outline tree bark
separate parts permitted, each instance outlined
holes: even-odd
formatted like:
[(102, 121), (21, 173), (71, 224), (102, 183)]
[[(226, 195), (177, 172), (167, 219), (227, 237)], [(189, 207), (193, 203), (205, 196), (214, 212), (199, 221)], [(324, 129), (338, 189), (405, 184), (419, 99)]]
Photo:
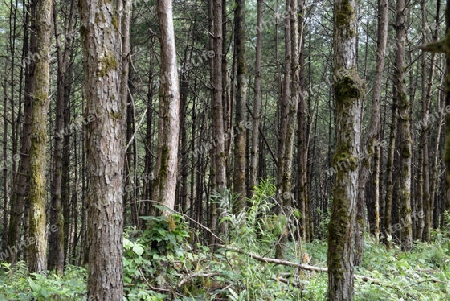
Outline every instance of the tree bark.
[(336, 178), (333, 193), (330, 222), (328, 226), (328, 251), (327, 255), (328, 277), (328, 300), (354, 300), (354, 277), (353, 256), (356, 207), (358, 187), (358, 160), (360, 152), (361, 102), (364, 93), (362, 81), (359, 77), (356, 66), (357, 2), (353, 0), (335, 0), (334, 5), (334, 73), (334, 89), (336, 112), (336, 149), (333, 161), (333, 165), (336, 171)]
[[(160, 105), (159, 116), (158, 155), (157, 159), (156, 178), (157, 187), (155, 187), (152, 200), (168, 208), (173, 210), (175, 205), (178, 159), (179, 138), (180, 126), (180, 104), (179, 81), (177, 67), (175, 48), (175, 41), (172, 12), (172, 0), (158, 0), (158, 16), (160, 27), (161, 61), (160, 78), (159, 101)], [(170, 212), (166, 210), (162, 213), (167, 216)]]
[(56, 225), (56, 231), (50, 231), (49, 242), (48, 269), (56, 271), (59, 275), (63, 275), (65, 256), (65, 246), (66, 240), (65, 238), (69, 233), (65, 231), (62, 204), (62, 190), (63, 166), (63, 149), (65, 137), (68, 134), (64, 130), (67, 125), (64, 120), (68, 119), (63, 115), (71, 113), (65, 109), (66, 105), (65, 102), (67, 100), (65, 90), (67, 82), (66, 73), (72, 49), (71, 40), (72, 40), (70, 32), (73, 28), (73, 15), (74, 5), (72, 0), (70, 4), (70, 11), (68, 17), (68, 23), (64, 33), (65, 38), (64, 49), (61, 40), (61, 34), (58, 27), (58, 18), (56, 1), (53, 2), (53, 17), (57, 56), (57, 85), (56, 116), (54, 133), (53, 152), (53, 162), (52, 195), (50, 214), (50, 225)]
[[(226, 189), (226, 161), (224, 124), (222, 98), (223, 88), (222, 75), (222, 47), (223, 39), (222, 24), (223, 20), (222, 13), (222, 0), (212, 0), (212, 13), (213, 15), (212, 30), (213, 35), (212, 40), (212, 48), (215, 55), (212, 59), (211, 82), (212, 80), (212, 132), (213, 146), (212, 150), (213, 154), (213, 168), (214, 178), (212, 179), (214, 188), (217, 193), (223, 197)], [(213, 204), (212, 217), (211, 223), (214, 230), (217, 229), (218, 216), (221, 212), (221, 208), (215, 209), (216, 204)], [(214, 243), (214, 238), (212, 237), (212, 243)]]
[(82, 43), (83, 47), (86, 103), (86, 112), (91, 120), (86, 127), (86, 142), (87, 146), (86, 159), (88, 186), (87, 196), (88, 215), (87, 220), (88, 226), (86, 247), (89, 251), (88, 282), (88, 300), (122, 300), (123, 291), (122, 268), (122, 243), (123, 221), (122, 195), (123, 187), (123, 160), (125, 147), (124, 134), (124, 125), (126, 109), (126, 104), (120, 96), (121, 52), (121, 38), (117, 22), (121, 20), (121, 2), (116, 8), (111, 1), (99, 0), (80, 0), (80, 7)]
[[(31, 60), (25, 67), (24, 118), (20, 141), (20, 158), (18, 172), (13, 183), (11, 202), (11, 206), (10, 219), (8, 231), (8, 245), (10, 252), (8, 261), (14, 266), (18, 260), (18, 251), (17, 246), (19, 245), (21, 234), (21, 222), (25, 207), (25, 199), (29, 192), (29, 152), (31, 141), (31, 92), (34, 90), (36, 65), (34, 60)], [(36, 13), (36, 3), (30, 1), (27, 5), (27, 9), (30, 13), (25, 14), (24, 31), (23, 59), (28, 58), (31, 53), (36, 53), (36, 37), (34, 27), (34, 22), (30, 22), (30, 14), (33, 18)]]
[[(286, 13), (290, 15), (285, 18), (285, 42), (286, 46), (285, 59), (285, 67), (284, 90), (282, 102), (281, 129), (281, 139), (280, 152), (278, 160), (278, 199), (281, 206), (279, 214), (286, 214), (291, 208), (293, 199), (292, 186), (292, 170), (293, 148), (295, 133), (295, 127), (298, 107), (299, 87), (299, 47), (298, 12), (298, 0), (286, 0)], [(284, 258), (284, 253), (285, 245), (287, 241), (287, 230), (281, 234), (279, 243), (276, 248), (276, 252), (275, 256), (278, 258)]]
[[(386, 48), (388, 35), (388, 0), (378, 0), (378, 34), (376, 58), (375, 80), (373, 88), (371, 115), (371, 121), (367, 140), (364, 145), (367, 149), (367, 154), (364, 158), (360, 168), (358, 188), (357, 211), (355, 237), (355, 252), (354, 265), (359, 266), (362, 262), (364, 250), (364, 239), (365, 203), (365, 187), (372, 169), (371, 162), (379, 147), (379, 143), (378, 139), (380, 128), (380, 100)], [(380, 233), (380, 225), (379, 198), (377, 196), (374, 201), (375, 207), (375, 231), (376, 240), (379, 241)], [(378, 191), (378, 187), (374, 188)]]
[(46, 130), (48, 109), (49, 105), (49, 62), (51, 42), (52, 12), (52, 8), (53, 4), (52, 0), (38, 0), (36, 10), (36, 43), (37, 47), (35, 84), (32, 94), (31, 111), (31, 142), (29, 155), (30, 173), (30, 185), (29, 200), (30, 204), (29, 225), (29, 230), (28, 237), (35, 241), (28, 246), (28, 270), (31, 272), (42, 272), (46, 270), (47, 266), (47, 253), (46, 218), (45, 206), (46, 204), (46, 161), (47, 134)]
[(258, 184), (258, 156), (259, 136), (260, 116), (262, 96), (261, 93), (261, 67), (262, 45), (262, 35), (263, 27), (262, 29), (263, 10), (262, 8), (263, 4), (263, 0), (257, 0), (257, 4), (256, 45), (255, 73), (255, 93), (253, 103), (253, 115), (252, 134), (251, 155), (250, 180), (250, 187), (251, 189)]
[(298, 175), (299, 179), (298, 184), (298, 197), (299, 207), (301, 214), (301, 235), (304, 240), (308, 241), (310, 237), (309, 212), (309, 194), (307, 177), (308, 179), (308, 163), (309, 141), (308, 114), (307, 94), (305, 96), (303, 67), (304, 61), (303, 45), (304, 43), (303, 35), (304, 23), (304, 1), (302, 0), (299, 4), (299, 45), (300, 51), (299, 64), (300, 68), (299, 73), (298, 113)]
[(400, 159), (399, 184), (398, 196), (399, 212), (399, 217), (403, 222), (404, 226), (399, 230), (401, 246), (403, 250), (409, 250), (412, 248), (413, 236), (412, 238), (411, 200), (411, 165), (412, 151), (411, 146), (412, 142), (410, 128), (410, 119), (409, 114), (410, 106), (406, 91), (405, 74), (405, 54), (406, 26), (405, 19), (407, 11), (405, 0), (397, 0), (396, 5), (396, 53), (394, 79), (394, 96), (398, 109), (398, 136)]
[(236, 100), (235, 112), (234, 155), (233, 189), (236, 196), (235, 204), (233, 204), (233, 211), (236, 213), (240, 213), (245, 209), (246, 191), (246, 155), (246, 107), (247, 81), (246, 76), (245, 45), (246, 41), (245, 26), (245, 0), (236, 0), (234, 17), (235, 21), (234, 35), (235, 53), (236, 57), (237, 73)]

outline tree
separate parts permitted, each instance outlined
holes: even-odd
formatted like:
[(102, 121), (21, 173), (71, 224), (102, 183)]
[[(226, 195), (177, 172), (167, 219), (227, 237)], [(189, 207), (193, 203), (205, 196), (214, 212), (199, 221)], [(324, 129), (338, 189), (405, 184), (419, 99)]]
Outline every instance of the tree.
[[(225, 140), (225, 136), (222, 99), (223, 88), (222, 75), (222, 47), (223, 39), (222, 24), (223, 20), (222, 15), (222, 0), (214, 0), (211, 2), (212, 8), (212, 13), (213, 17), (212, 24), (212, 49), (215, 55), (212, 59), (211, 73), (212, 93), (212, 138), (214, 142), (214, 145), (212, 149), (213, 156), (212, 161), (213, 177), (213, 186), (216, 192), (220, 195), (224, 195), (226, 187), (226, 163)], [(211, 222), (212, 226), (212, 230), (216, 230), (217, 224), (217, 216), (220, 210), (216, 210), (216, 204), (213, 204), (212, 213), (212, 218)]]
[(235, 115), (235, 121), (236, 129), (234, 145), (234, 163), (233, 188), (237, 198), (233, 209), (237, 214), (245, 209), (246, 185), (246, 128), (245, 124), (246, 106), (245, 108), (247, 89), (246, 77), (245, 44), (246, 40), (245, 27), (245, 0), (237, 0), (235, 8), (235, 20), (234, 37), (237, 72), (236, 100)]
[[(354, 264), (358, 266), (361, 264), (364, 250), (364, 233), (365, 207), (365, 187), (368, 180), (372, 168), (371, 163), (373, 157), (379, 164), (379, 158), (377, 155), (379, 151), (380, 143), (378, 139), (380, 130), (380, 102), (385, 55), (388, 35), (388, 0), (378, 0), (378, 34), (376, 60), (375, 81), (373, 87), (370, 129), (369, 129), (367, 140), (364, 146), (368, 149), (367, 154), (364, 158), (360, 168), (358, 189), (357, 210), (355, 238), (355, 260)], [(380, 202), (378, 193), (379, 187), (375, 186), (375, 232), (376, 240), (379, 241), (380, 231)], [(376, 183), (380, 173), (375, 173)], [(375, 171), (378, 171), (378, 166), (375, 166)]]
[(335, 154), (333, 160), (333, 165), (336, 171), (336, 176), (333, 194), (330, 222), (328, 226), (328, 251), (327, 255), (328, 277), (328, 300), (353, 300), (354, 294), (354, 275), (353, 258), (355, 218), (358, 184), (358, 161), (360, 150), (361, 99), (363, 95), (363, 86), (358, 74), (356, 64), (356, 44), (357, 24), (356, 12), (358, 7), (356, 0), (334, 0), (334, 68), (333, 72), (334, 86), (336, 129), (336, 139)]
[(262, 42), (262, 30), (263, 32), (262, 24), (263, 12), (262, 7), (263, 5), (262, 0), (257, 0), (257, 5), (256, 44), (255, 72), (255, 93), (253, 103), (253, 117), (252, 134), (251, 155), (250, 180), (250, 188), (253, 188), (258, 182), (258, 157), (259, 135), (260, 122), (261, 100), (261, 64)]
[(123, 289), (122, 272), (122, 246), (123, 218), (122, 197), (124, 145), (124, 126), (126, 105), (120, 96), (121, 48), (121, 40), (118, 22), (121, 22), (121, 8), (115, 7), (113, 2), (102, 0), (80, 0), (80, 7), (82, 43), (83, 47), (83, 59), (85, 79), (86, 115), (96, 117), (86, 125), (86, 158), (88, 185), (87, 197), (88, 213), (87, 247), (89, 251), (88, 260), (88, 300), (122, 300)]
[(30, 272), (41, 272), (47, 270), (47, 248), (46, 225), (46, 215), (45, 211), (46, 201), (46, 159), (47, 135), (46, 131), (47, 121), (47, 115), (49, 104), (49, 84), (50, 78), (49, 69), (50, 65), (49, 61), (51, 42), (52, 12), (53, 0), (37, 0), (35, 25), (36, 23), (36, 46), (37, 44), (36, 69), (34, 91), (31, 92), (32, 97), (31, 108), (31, 142), (29, 155), (30, 173), (30, 183), (29, 200), (30, 204), (29, 225), (29, 230), (28, 237), (33, 238), (34, 242), (29, 245), (28, 250), (28, 268)]
[[(8, 229), (8, 249), (13, 250), (9, 256), (9, 262), (14, 266), (18, 259), (18, 253), (17, 246), (19, 245), (21, 234), (21, 222), (25, 207), (25, 198), (28, 194), (29, 190), (29, 152), (31, 141), (31, 92), (34, 90), (36, 61), (30, 60), (24, 69), (25, 84), (24, 91), (24, 117), (20, 140), (20, 158), (17, 175), (14, 177), (11, 201), (10, 219)], [(36, 11), (36, 3), (30, 0), (27, 4), (27, 9), (30, 13), (25, 14), (24, 30), (23, 59), (29, 57), (30, 54), (36, 53), (36, 31), (31, 29), (30, 22), (30, 15), (35, 17)]]
[[(154, 190), (153, 200), (173, 210), (175, 205), (175, 192), (177, 175), (178, 155), (180, 125), (179, 121), (180, 117), (180, 100), (179, 83), (175, 50), (175, 40), (172, 13), (172, 0), (158, 0), (158, 16), (160, 28), (161, 59), (159, 101), (160, 106), (159, 113), (159, 117), (158, 154), (156, 166), (156, 180), (157, 186)], [(170, 213), (166, 210), (165, 214)]]
[(57, 90), (55, 130), (53, 152), (53, 162), (52, 195), (50, 215), (50, 225), (56, 225), (56, 231), (50, 231), (49, 240), (49, 247), (48, 270), (57, 270), (57, 273), (62, 274), (64, 269), (65, 232), (63, 212), (62, 211), (62, 194), (63, 164), (63, 144), (65, 136), (64, 134), (65, 120), (64, 114), (70, 113), (64, 110), (66, 105), (65, 102), (67, 100), (65, 96), (66, 80), (66, 72), (73, 45), (71, 45), (72, 37), (66, 33), (73, 28), (73, 22), (74, 0), (70, 2), (69, 7), (68, 25), (63, 35), (67, 36), (63, 47), (61, 39), (61, 32), (59, 31), (57, 19), (57, 7), (54, 3), (53, 12), (54, 30), (57, 49)]
[(412, 140), (410, 130), (410, 119), (409, 115), (410, 107), (409, 100), (406, 93), (405, 70), (406, 17), (407, 10), (405, 0), (397, 0), (396, 5), (396, 52), (394, 76), (394, 89), (393, 96), (398, 109), (398, 138), (400, 158), (399, 184), (398, 193), (399, 217), (404, 221), (404, 225), (400, 230), (400, 234), (401, 246), (403, 250), (408, 250), (412, 248), (412, 238), (411, 200), (411, 162), (412, 152), (411, 148)]
[[(282, 208), (278, 214), (286, 214), (285, 210), (289, 210), (292, 205), (293, 195), (291, 191), (292, 187), (292, 171), (293, 149), (295, 130), (295, 123), (297, 115), (298, 104), (299, 78), (299, 43), (298, 20), (298, 2), (295, 0), (286, 0), (286, 14), (288, 15), (285, 20), (285, 75), (283, 85), (283, 96), (281, 102), (281, 122), (280, 141), (277, 176), (278, 184), (279, 204)], [(275, 257), (283, 259), (285, 246), (287, 239), (286, 231), (282, 232), (279, 243), (277, 244)]]

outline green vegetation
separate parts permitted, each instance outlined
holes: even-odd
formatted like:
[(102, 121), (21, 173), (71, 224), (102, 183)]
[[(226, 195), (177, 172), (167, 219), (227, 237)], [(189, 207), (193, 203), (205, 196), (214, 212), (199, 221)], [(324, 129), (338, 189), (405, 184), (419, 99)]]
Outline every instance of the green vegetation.
[[(254, 190), (255, 194), (246, 212), (235, 215), (228, 213), (224, 220), (230, 224), (230, 242), (213, 250), (194, 241), (202, 229), (194, 230), (180, 214), (174, 214), (169, 217), (144, 217), (148, 226), (144, 232), (128, 227), (123, 241), (124, 249), (124, 294), (128, 300), (229, 300), (325, 300), (327, 287), (327, 273), (312, 272), (285, 265), (276, 265), (252, 259), (248, 254), (257, 254), (263, 257), (272, 258), (280, 228), (284, 230), (286, 223), (291, 226), (289, 237), (296, 238), (295, 222), (298, 217), (297, 211), (287, 215), (287, 220), (281, 220), (273, 214), (275, 187), (271, 181), (264, 181)], [(369, 237), (366, 238), (364, 262), (354, 273), (367, 279), (356, 278), (355, 282), (356, 300), (367, 301), (374, 300), (447, 300), (450, 290), (450, 232), (434, 231), (432, 244), (416, 243), (412, 252), (402, 252), (398, 246), (389, 250)], [(26, 273), (26, 266), (22, 261), (13, 272), (8, 264), (3, 263), (0, 278), (0, 300), (84, 300), (86, 295), (86, 273), (84, 269), (71, 266), (66, 267), (65, 276), (32, 274)], [(301, 263), (302, 254), (308, 253), (311, 259), (310, 265), (326, 268), (326, 242), (317, 240), (306, 244), (290, 242), (286, 251), (286, 261)]]

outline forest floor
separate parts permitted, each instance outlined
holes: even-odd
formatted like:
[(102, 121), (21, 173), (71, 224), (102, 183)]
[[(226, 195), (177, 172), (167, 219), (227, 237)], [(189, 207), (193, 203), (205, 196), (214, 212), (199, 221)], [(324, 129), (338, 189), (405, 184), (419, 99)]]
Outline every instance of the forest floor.
[[(306, 300), (313, 301), (326, 300), (327, 284), (326, 262), (327, 252), (326, 239), (303, 243), (297, 239), (297, 230), (294, 225), (298, 224), (299, 213), (295, 210), (278, 215), (273, 213), (275, 186), (266, 182), (256, 190), (245, 211), (239, 214), (232, 214), (230, 210), (222, 215), (220, 223), (226, 223), (227, 233), (226, 239), (217, 237), (206, 227), (183, 215), (175, 213), (168, 217), (140, 217), (147, 223), (146, 231), (130, 227), (125, 229), (123, 241), (123, 265), (124, 301), (161, 301), (168, 300), (191, 301), (195, 300), (272, 301)], [(432, 231), (432, 243), (415, 242), (412, 251), (404, 252), (395, 244), (389, 251), (383, 244), (375, 242), (372, 236), (366, 235), (363, 261), (361, 266), (355, 268), (355, 301), (397, 301), (401, 300), (450, 301), (450, 216), (447, 215), (444, 231), (438, 230)], [(86, 300), (86, 274), (86, 268), (67, 265), (64, 276), (52, 274), (28, 274), (26, 264), (20, 261), (14, 269), (7, 263), (0, 263), (0, 300)], [(275, 247), (281, 233), (288, 233), (290, 240), (285, 249), (284, 260), (274, 259)], [(200, 242), (199, 237), (209, 237), (208, 242), (214, 241), (214, 248)], [(323, 221), (318, 232), (326, 233), (327, 220)]]
[[(160, 249), (153, 253), (141, 238), (132, 240), (129, 230), (124, 242), (124, 276), (126, 300), (309, 300), (325, 300), (327, 288), (327, 272), (304, 270), (294, 266), (302, 261), (294, 254), (299, 251), (298, 244), (290, 244), (286, 251), (286, 258), (280, 265), (252, 258), (253, 255), (271, 260), (274, 249), (270, 244), (260, 240), (248, 241), (234, 241), (212, 252), (211, 248), (198, 245), (195, 249), (185, 242), (187, 233), (178, 226), (167, 233), (159, 220), (158, 231), (167, 238), (163, 244), (152, 246)], [(370, 239), (366, 239), (364, 260), (361, 266), (355, 269), (355, 275), (364, 276), (355, 278), (355, 299), (363, 301), (380, 300), (450, 300), (450, 240), (440, 233), (435, 233), (434, 244), (416, 243), (413, 251), (406, 253), (394, 247), (390, 250)], [(69, 265), (63, 277), (52, 274), (46, 275), (27, 275), (25, 263), (20, 262), (13, 273), (8, 264), (4, 263), (0, 276), (0, 300), (86, 300), (86, 269)], [(326, 268), (326, 243), (322, 240), (302, 245), (301, 253), (308, 253), (311, 260), (310, 265), (314, 267)]]

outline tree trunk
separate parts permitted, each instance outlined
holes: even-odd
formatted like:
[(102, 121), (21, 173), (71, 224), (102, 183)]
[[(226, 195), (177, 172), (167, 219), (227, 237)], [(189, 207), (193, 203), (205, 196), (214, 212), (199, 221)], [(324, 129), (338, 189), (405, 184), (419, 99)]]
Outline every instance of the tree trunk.
[(65, 126), (65, 114), (71, 113), (65, 110), (66, 105), (64, 101), (69, 100), (65, 96), (67, 63), (68, 65), (71, 54), (71, 35), (67, 32), (72, 30), (73, 16), (73, 0), (70, 4), (70, 12), (68, 18), (68, 25), (64, 33), (65, 38), (64, 49), (61, 40), (61, 34), (58, 27), (58, 19), (56, 1), (53, 5), (53, 17), (57, 56), (57, 91), (55, 128), (53, 150), (53, 175), (51, 188), (52, 190), (52, 196), (50, 214), (50, 225), (56, 225), (56, 231), (50, 231), (49, 240), (48, 269), (56, 271), (59, 275), (63, 274), (64, 267), (65, 233), (67, 237), (69, 233), (65, 231), (62, 207), (63, 147), (63, 143), (67, 134), (64, 130)]
[[(212, 119), (213, 159), (214, 179), (212, 179), (214, 188), (217, 193), (223, 197), (226, 189), (226, 161), (224, 124), (222, 98), (223, 88), (222, 75), (222, 45), (223, 39), (222, 24), (223, 20), (222, 15), (222, 0), (213, 0), (212, 3), (213, 22), (212, 27), (213, 31), (212, 46), (215, 55), (212, 59), (211, 82), (212, 80)], [(213, 209), (212, 215), (213, 214), (211, 223), (214, 229), (217, 227), (218, 215), (221, 211)], [(212, 243), (214, 243), (214, 238), (212, 238)]]
[(235, 12), (234, 17), (235, 21), (234, 36), (235, 50), (237, 70), (236, 103), (235, 109), (234, 158), (233, 189), (236, 196), (235, 204), (233, 204), (233, 211), (236, 213), (240, 213), (245, 209), (246, 191), (246, 159), (245, 155), (246, 151), (246, 107), (247, 81), (246, 77), (245, 46), (246, 41), (245, 26), (245, 0), (236, 0), (235, 5)]
[[(424, 151), (424, 163), (423, 167), (425, 172), (424, 179), (424, 219), (425, 219), (424, 224), (423, 240), (429, 242), (431, 239), (431, 232), (433, 225), (433, 196), (437, 179), (434, 179), (434, 163), (433, 165), (429, 163), (429, 146), (428, 142), (429, 130), (429, 126), (428, 124), (431, 103), (432, 99), (432, 89), (434, 80), (435, 68), (435, 61), (436, 56), (433, 52), (430, 65), (431, 70), (429, 74), (428, 83), (426, 94), (424, 121), (428, 123), (423, 130), (423, 141), (425, 145), (423, 149)], [(438, 0), (437, 3), (435, 22), (435, 28), (433, 32), (433, 42), (437, 41), (440, 24), (440, 0)], [(437, 141), (440, 141), (440, 124), (439, 122), (438, 129)], [(429, 168), (432, 168), (431, 175)], [(425, 8), (425, 3), (422, 4)], [(438, 101), (438, 108), (439, 106), (439, 99)]]
[(4, 98), (3, 107), (3, 123), (4, 127), (3, 132), (3, 225), (2, 242), (1, 246), (3, 250), (7, 250), (8, 240), (8, 231), (5, 230), (8, 228), (9, 206), (9, 196), (8, 173), (8, 160), (8, 121), (7, 117), (8, 111), (8, 100), (7, 77), (7, 72), (8, 65), (9, 64), (5, 63), (5, 75), (3, 85)]
[(411, 163), (412, 153), (411, 146), (412, 142), (410, 128), (410, 119), (409, 114), (410, 106), (406, 91), (405, 76), (405, 53), (406, 27), (405, 18), (407, 11), (405, 0), (397, 0), (396, 7), (396, 53), (394, 79), (394, 96), (398, 109), (398, 136), (400, 159), (399, 184), (398, 196), (399, 212), (399, 217), (403, 225), (399, 231), (402, 250), (411, 250), (413, 240), (412, 233), (411, 206)]
[(41, 0), (37, 2), (36, 13), (36, 42), (37, 48), (35, 86), (32, 92), (31, 115), (31, 143), (29, 155), (30, 173), (30, 190), (29, 194), (30, 210), (29, 219), (30, 223), (28, 237), (35, 241), (28, 246), (28, 270), (31, 272), (41, 272), (46, 270), (47, 266), (47, 247), (46, 224), (46, 214), (45, 210), (46, 202), (46, 161), (47, 134), (46, 130), (48, 109), (49, 105), (49, 62), (51, 42), (52, 12), (52, 8), (53, 4), (52, 0)]
[(391, 125), (390, 132), (390, 140), (388, 152), (387, 167), (387, 177), (385, 202), (384, 219), (384, 237), (383, 242), (387, 245), (388, 249), (392, 246), (392, 214), (393, 200), (394, 180), (393, 173), (394, 167), (395, 149), (397, 137), (397, 109), (396, 100), (394, 97), (392, 105)]
[[(35, 77), (35, 61), (31, 60), (25, 67), (25, 82), (24, 105), (24, 118), (20, 141), (21, 145), (20, 150), (20, 158), (18, 172), (13, 183), (11, 202), (11, 206), (10, 221), (8, 231), (8, 238), (9, 262), (14, 266), (18, 260), (18, 251), (17, 246), (19, 245), (21, 234), (21, 222), (25, 207), (25, 199), (29, 192), (29, 152), (31, 141), (31, 92), (34, 91)], [(36, 37), (34, 28), (30, 27), (30, 14), (34, 18), (36, 11), (36, 4), (32, 2), (28, 2), (27, 8), (30, 13), (25, 14), (23, 56), (24, 59), (28, 57), (30, 53), (36, 53)], [(33, 27), (35, 24), (31, 23)]]
[(251, 189), (258, 184), (258, 161), (259, 131), (260, 121), (261, 101), (262, 97), (261, 92), (261, 67), (262, 45), (262, 35), (263, 27), (262, 29), (263, 10), (262, 8), (263, 4), (263, 0), (257, 0), (257, 13), (256, 36), (256, 48), (255, 71), (255, 93), (253, 103), (253, 118), (252, 133), (251, 156), (250, 179), (250, 183), (249, 185)]
[(298, 151), (298, 175), (299, 179), (298, 184), (298, 198), (301, 215), (301, 235), (304, 240), (308, 240), (310, 232), (309, 230), (309, 199), (307, 175), (308, 175), (308, 161), (309, 141), (308, 118), (307, 109), (308, 111), (308, 105), (306, 100), (307, 96), (305, 95), (304, 84), (303, 66), (304, 62), (303, 44), (304, 12), (304, 0), (300, 1), (299, 22), (299, 31), (300, 35), (299, 42), (300, 53), (299, 64), (301, 66), (299, 72), (299, 82), (298, 105)]
[[(360, 169), (358, 188), (357, 211), (355, 233), (355, 244), (354, 265), (359, 266), (362, 262), (364, 250), (364, 239), (365, 203), (365, 187), (372, 169), (371, 164), (372, 158), (375, 154), (380, 143), (378, 139), (380, 128), (380, 102), (383, 73), (384, 73), (384, 64), (387, 41), (388, 33), (388, 0), (378, 0), (378, 36), (376, 58), (375, 80), (373, 88), (370, 129), (369, 129), (367, 141), (364, 143), (367, 150), (367, 154), (363, 159)], [(375, 198), (374, 202), (375, 206), (375, 231), (376, 240), (379, 241), (380, 232), (379, 209), (379, 199)], [(378, 186), (374, 189), (378, 190)]]
[[(169, 209), (173, 210), (175, 205), (178, 159), (178, 154), (180, 123), (180, 104), (179, 83), (175, 50), (175, 40), (172, 13), (172, 0), (158, 0), (158, 15), (161, 33), (160, 39), (161, 49), (161, 59), (160, 80), (159, 101), (160, 105), (159, 114), (158, 156), (157, 160), (156, 177), (157, 186), (154, 190), (153, 200)], [(169, 211), (164, 211), (165, 215), (169, 214)]]
[(328, 251), (327, 255), (328, 275), (328, 293), (327, 297), (329, 301), (345, 300), (349, 301), (354, 299), (354, 277), (353, 256), (356, 207), (358, 187), (358, 160), (360, 152), (361, 100), (364, 94), (361, 80), (358, 74), (356, 64), (357, 4), (355, 0), (345, 1), (335, 0), (334, 5), (335, 11), (334, 22), (335, 26), (334, 37), (334, 89), (336, 112), (336, 150), (333, 160), (333, 164), (336, 174), (331, 211), (331, 218), (328, 227)]
[(121, 1), (115, 8), (112, 2), (100, 0), (80, 0), (80, 7), (82, 43), (84, 59), (84, 72), (85, 76), (86, 114), (94, 119), (86, 125), (86, 145), (87, 143), (86, 159), (88, 187), (87, 196), (88, 215), (87, 220), (88, 225), (86, 246), (89, 250), (88, 283), (88, 300), (122, 300), (123, 291), (122, 268), (122, 254), (123, 210), (122, 206), (123, 176), (123, 159), (125, 147), (124, 134), (124, 125), (126, 109), (126, 104), (120, 96), (121, 52), (121, 39), (117, 21), (121, 19)]

